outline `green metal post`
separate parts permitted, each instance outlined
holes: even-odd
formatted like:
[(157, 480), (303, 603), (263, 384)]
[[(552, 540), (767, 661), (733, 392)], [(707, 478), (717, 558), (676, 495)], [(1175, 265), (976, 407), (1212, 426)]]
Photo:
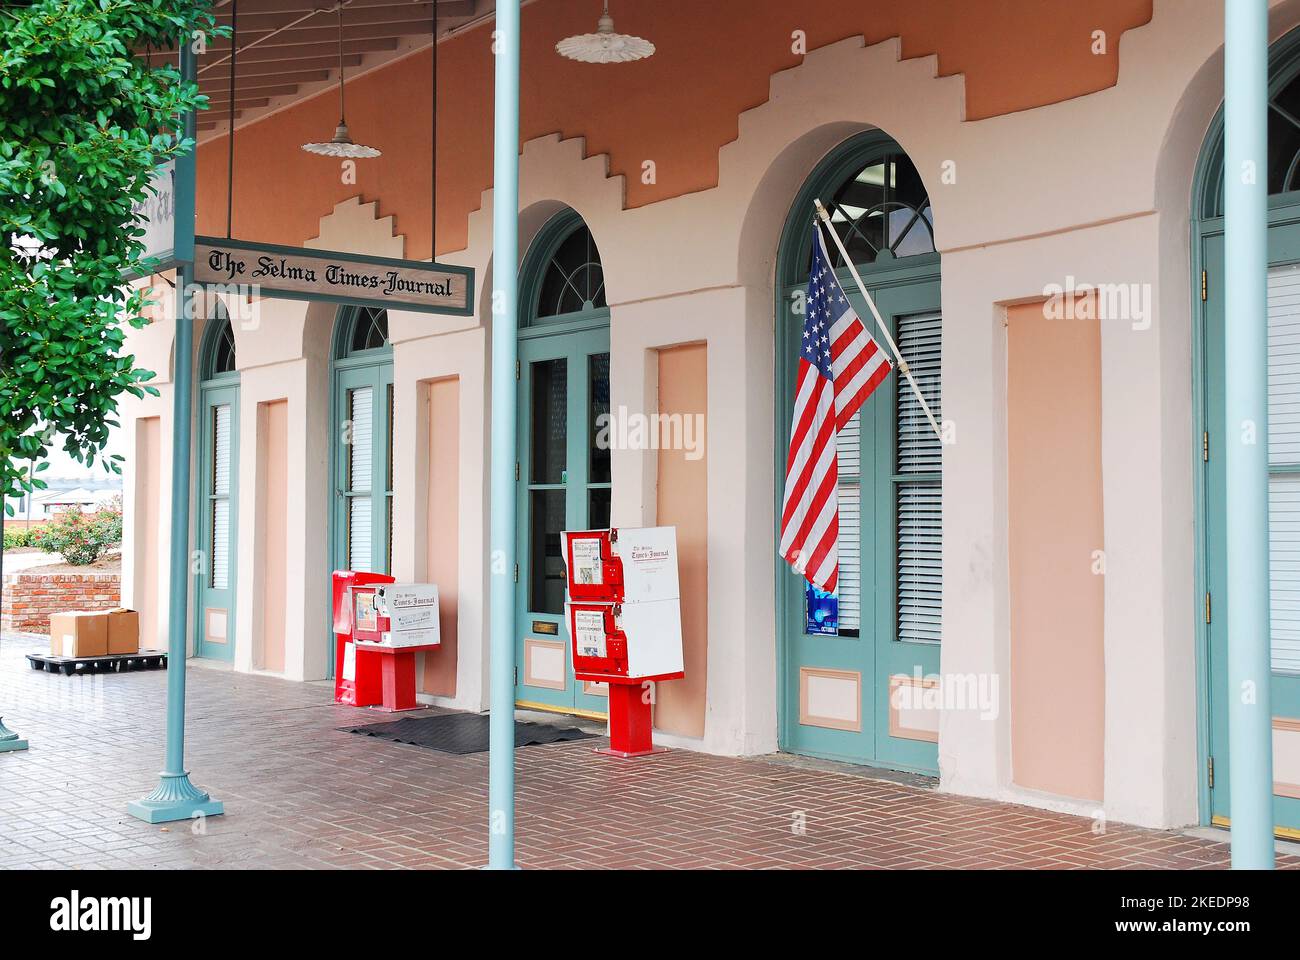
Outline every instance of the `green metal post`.
[(1225, 0), (1225, 357), (1228, 640), (1228, 703), (1232, 866), (1236, 869), (1271, 869), (1274, 865), (1270, 636), (1267, 317), (1268, 213), (1268, 5), (1267, 0)]
[(514, 708), (514, 585), (516, 502), (514, 475), (517, 424), (515, 368), (518, 348), (517, 340), (520, 0), (499, 0), (496, 6), (493, 216), (493, 248), (490, 533), (490, 668), (489, 869), (515, 869)]
[[(147, 822), (158, 823), (222, 814), (223, 804), (192, 785), (184, 765), (184, 713), (188, 618), (190, 509), (190, 466), (192, 451), (193, 333), (192, 263), (183, 263), (177, 271), (174, 350), (171, 508), (166, 740), (165, 765), (155, 791), (128, 805), (128, 813)], [(175, 176), (177, 251), (193, 248), (196, 167), (195, 150), (177, 159)], [(196, 76), (196, 58), (188, 38), (182, 40), (180, 62), (182, 77), (192, 82)], [(185, 137), (194, 138), (196, 125), (193, 111), (184, 120)]]

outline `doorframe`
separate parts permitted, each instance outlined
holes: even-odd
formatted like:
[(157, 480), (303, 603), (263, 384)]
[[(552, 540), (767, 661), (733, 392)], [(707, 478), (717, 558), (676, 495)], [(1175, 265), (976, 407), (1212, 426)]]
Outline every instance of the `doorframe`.
[[(1208, 556), (1209, 505), (1206, 493), (1207, 481), (1203, 456), (1203, 438), (1208, 427), (1206, 403), (1206, 301), (1201, 299), (1202, 271), (1206, 269), (1204, 246), (1208, 239), (1224, 233), (1224, 219), (1217, 207), (1207, 208), (1211, 202), (1222, 197), (1224, 118), (1222, 101), (1201, 143), (1193, 176), (1189, 228), (1192, 341), (1191, 361), (1193, 417), (1191, 443), (1193, 496), (1194, 592), (1192, 596), (1195, 658), (1198, 822), (1203, 826), (1215, 825), (1208, 773), (1212, 745), (1210, 632), (1204, 614), (1209, 575)], [(1300, 75), (1300, 28), (1296, 28), (1270, 45), (1268, 91), (1270, 97)], [(1300, 222), (1300, 191), (1268, 197), (1268, 229)]]
[[(813, 201), (827, 184), (838, 183), (861, 167), (864, 156), (879, 148), (893, 147), (907, 157), (907, 151), (883, 130), (873, 129), (846, 139), (831, 150), (805, 178), (784, 221), (778, 243), (773, 285), (775, 384), (772, 418), (774, 437), (781, 438), (789, 423), (791, 397), (787, 397), (787, 384), (793, 384), (796, 362), (783, 348), (786, 298), (803, 283), (786, 284), (785, 277), (798, 277), (812, 241)], [(791, 703), (789, 676), (794, 652), (785, 634), (785, 623), (792, 613), (787, 592), (788, 564), (776, 555), (773, 564), (777, 658), (776, 692), (778, 749), (785, 751), (790, 743), (786, 731), (790, 718), (798, 716), (798, 703)], [(871, 288), (900, 287), (927, 282), (941, 282), (941, 255), (936, 252), (858, 268), (864, 282)], [(775, 544), (780, 542), (783, 505), (783, 484), (789, 447), (779, 442), (774, 443), (773, 523)], [(887, 768), (932, 775), (935, 770), (890, 762)], [(845, 267), (836, 272), (847, 291), (852, 276)], [(861, 763), (878, 761), (845, 761), (845, 757), (835, 756), (828, 759)], [(820, 756), (815, 752), (799, 751), (799, 755)], [(867, 331), (875, 336), (874, 326)]]
[[(529, 243), (521, 262), (518, 308), (517, 339), (519, 344), (552, 338), (567, 340), (578, 334), (603, 331), (609, 336), (611, 328), (611, 312), (608, 306), (581, 310), (554, 317), (538, 317), (538, 304), (550, 261), (570, 233), (580, 226), (590, 227), (578, 211), (567, 207), (551, 216)], [(515, 707), (601, 720), (607, 719), (608, 712), (598, 712), (576, 705), (582, 682), (570, 676), (574, 689), (575, 706), (567, 707), (518, 699), (523, 666), (518, 655), (519, 638), (524, 635), (521, 596), (527, 593), (527, 551), (525, 541), (527, 526), (522, 511), (517, 508), (515, 551), (519, 574), (512, 599), (516, 613), (515, 634), (511, 642), (516, 651)], [(530, 429), (529, 403), (522, 393), (522, 360), (516, 370), (516, 414), (519, 425), (515, 456), (519, 456), (520, 442)], [(527, 481), (522, 474), (514, 489), (517, 505), (524, 501)], [(566, 668), (571, 673), (571, 643), (565, 654)], [(527, 465), (520, 459), (520, 469), (525, 472)], [(612, 360), (612, 341), (609, 352)]]

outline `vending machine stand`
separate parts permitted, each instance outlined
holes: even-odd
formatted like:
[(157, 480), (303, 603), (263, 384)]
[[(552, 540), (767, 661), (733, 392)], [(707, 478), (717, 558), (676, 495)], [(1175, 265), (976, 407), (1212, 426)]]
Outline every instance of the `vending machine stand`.
[(438, 644), (401, 647), (394, 647), (379, 643), (356, 640), (357, 651), (378, 656), (380, 661), (381, 695), (379, 702), (371, 704), (372, 708), (384, 712), (397, 712), (422, 709), (426, 706), (416, 700), (415, 664), (415, 653), (440, 649)]
[(624, 759), (668, 752), (667, 748), (654, 746), (652, 742), (652, 716), (651, 703), (648, 694), (648, 682), (640, 680), (618, 680), (606, 678), (608, 685), (610, 747), (596, 748), (595, 752)]

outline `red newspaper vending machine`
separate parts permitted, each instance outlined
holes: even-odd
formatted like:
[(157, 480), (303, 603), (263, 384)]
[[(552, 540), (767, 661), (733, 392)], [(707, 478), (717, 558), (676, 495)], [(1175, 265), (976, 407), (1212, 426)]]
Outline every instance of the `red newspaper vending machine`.
[(563, 532), (569, 598), (566, 609), (576, 679), (609, 684), (610, 747), (599, 752), (625, 758), (663, 752), (652, 745), (651, 683), (684, 677), (675, 527), (657, 527)]
[(374, 585), (394, 582), (394, 578), (383, 574), (349, 571), (334, 571), (332, 576), (333, 628), (336, 640), (335, 671), (335, 702), (355, 706), (369, 706), (381, 703), (383, 698), (382, 671), (379, 652), (358, 651), (353, 640), (354, 630), (374, 627), (374, 623), (356, 622), (376, 618), (373, 602)]
[(438, 649), (440, 642), (438, 587), (432, 584), (401, 584), (389, 582), (370, 586), (359, 586), (352, 589), (356, 613), (352, 638), (357, 657), (378, 658), (380, 700), (373, 704), (378, 709), (392, 712), (421, 709), (416, 693), (416, 654)]

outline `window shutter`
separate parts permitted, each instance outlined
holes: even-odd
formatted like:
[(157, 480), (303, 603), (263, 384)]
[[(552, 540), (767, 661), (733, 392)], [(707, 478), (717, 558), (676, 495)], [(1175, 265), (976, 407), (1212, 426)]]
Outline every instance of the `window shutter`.
[(839, 480), (837, 489), (839, 512), (838, 554), (839, 570), (837, 593), (839, 626), (841, 631), (859, 630), (861, 623), (861, 503), (860, 480), (861, 444), (861, 413), (859, 410), (838, 434), (837, 449)]
[[(901, 641), (940, 642), (942, 631), (942, 485), (939, 476), (942, 466), (942, 446), (905, 377), (896, 373), (897, 441), (897, 471), (901, 478), (896, 482), (897, 554), (897, 638)], [(899, 318), (897, 340), (900, 351), (907, 360), (916, 381), (937, 419), (940, 413), (941, 317), (938, 313)]]
[(1271, 269), (1268, 278), (1268, 452), (1271, 469), (1282, 468), (1269, 477), (1270, 600), (1272, 670), (1300, 672), (1300, 475), (1293, 471), (1300, 463), (1300, 271), (1291, 265)]
[(227, 403), (213, 407), (213, 465), (212, 488), (214, 495), (211, 508), (212, 542), (212, 553), (210, 569), (210, 585), (213, 589), (222, 590), (228, 589), (230, 533), (229, 499), (231, 476), (230, 462), (231, 448), (231, 408)]
[[(939, 473), (942, 468), (942, 446), (920, 404), (903, 374), (896, 372), (897, 409), (898, 419), (897, 454), (899, 473)], [(907, 361), (914, 379), (938, 420), (941, 401), (940, 379), (941, 369), (941, 316), (936, 313), (902, 318), (898, 320), (897, 343), (901, 354)]]
[[(370, 494), (372, 481), (373, 391), (369, 386), (350, 391), (351, 444), (349, 450), (349, 492)], [(372, 515), (371, 496), (355, 496), (348, 497), (348, 553), (350, 569), (369, 573), (372, 569)]]
[(228, 495), (230, 490), (230, 417), (231, 411), (228, 403), (213, 407), (214, 429), (213, 485), (213, 493), (218, 496)]
[(1269, 486), (1270, 604), (1272, 667), (1273, 671), (1300, 671), (1300, 476), (1294, 475), (1271, 476)]
[(898, 636), (900, 640), (937, 642), (941, 640), (942, 560), (941, 525), (941, 486), (937, 483), (899, 484), (898, 521)]

